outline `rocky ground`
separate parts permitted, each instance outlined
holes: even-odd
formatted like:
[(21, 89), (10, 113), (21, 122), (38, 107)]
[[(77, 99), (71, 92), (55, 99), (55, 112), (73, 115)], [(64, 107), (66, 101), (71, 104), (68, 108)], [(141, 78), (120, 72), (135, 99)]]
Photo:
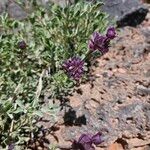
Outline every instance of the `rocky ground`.
[[(150, 13), (148, 13), (144, 22), (135, 28), (133, 27), (118, 28), (118, 36), (112, 46), (109, 53), (97, 60), (97, 67), (92, 67), (92, 82), (86, 83), (81, 85), (72, 96), (67, 97), (64, 109), (58, 114), (58, 125), (55, 126), (54, 132), (46, 137), (51, 143), (59, 145), (59, 147), (69, 147), (71, 144), (71, 140), (78, 139), (82, 133), (90, 133), (94, 134), (100, 131), (103, 135), (104, 141), (96, 150), (150, 150)], [(49, 122), (41, 123), (46, 127), (50, 126)], [(11, 9), (12, 5), (9, 10)]]

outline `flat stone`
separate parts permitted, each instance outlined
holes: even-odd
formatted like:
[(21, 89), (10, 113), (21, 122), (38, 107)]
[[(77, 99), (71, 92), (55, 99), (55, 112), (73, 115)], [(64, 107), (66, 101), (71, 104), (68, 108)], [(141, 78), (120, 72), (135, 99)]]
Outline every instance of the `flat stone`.
[(138, 85), (137, 88), (137, 93), (141, 95), (150, 95), (150, 88), (145, 87), (142, 85)]
[(0, 14), (2, 14), (6, 9), (6, 5), (8, 1), (9, 0), (4, 0), (0, 1)]
[(22, 20), (26, 18), (27, 18), (28, 15), (23, 9), (20, 5), (13, 1), (9, 1), (8, 4), (7, 10), (10, 17), (11, 17), (18, 20)]
[(149, 144), (150, 143), (150, 139), (145, 141), (146, 140), (144, 140), (137, 138), (133, 138), (135, 139), (131, 139), (127, 140), (129, 145), (130, 145), (129, 149), (136, 147), (134, 148), (138, 147), (141, 147)]

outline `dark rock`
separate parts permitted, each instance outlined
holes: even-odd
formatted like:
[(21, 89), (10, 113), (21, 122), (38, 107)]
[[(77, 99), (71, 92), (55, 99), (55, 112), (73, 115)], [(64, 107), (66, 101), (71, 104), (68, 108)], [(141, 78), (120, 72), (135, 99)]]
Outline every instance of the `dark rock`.
[(124, 17), (117, 21), (118, 28), (119, 27), (130, 26), (134, 27), (141, 23), (142, 23), (142, 22), (145, 18), (148, 12), (148, 10), (144, 8), (140, 8), (136, 10), (135, 11), (125, 15)]
[(144, 3), (150, 3), (150, 0), (143, 0)]
[(119, 27), (130, 26), (134, 27), (141, 23), (145, 18), (148, 12), (148, 9), (139, 1), (141, 0), (131, 0), (133, 1), (125, 0), (106, 0), (104, 1), (105, 5), (103, 6), (103, 10), (109, 14), (111, 16), (109, 17), (114, 17), (117, 21), (118, 28)]

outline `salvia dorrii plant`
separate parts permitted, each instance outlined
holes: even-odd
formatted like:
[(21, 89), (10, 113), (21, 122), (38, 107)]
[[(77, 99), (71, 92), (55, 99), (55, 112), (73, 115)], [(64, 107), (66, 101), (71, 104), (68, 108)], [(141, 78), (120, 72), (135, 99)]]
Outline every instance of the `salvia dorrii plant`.
[[(108, 23), (107, 15), (100, 10), (101, 2), (92, 3), (88, 3), (84, 1), (77, 1), (75, 4), (69, 5), (63, 8), (54, 4), (47, 5), (47, 9), (37, 5), (34, 0), (34, 11), (25, 21), (19, 21), (9, 18), (7, 14), (3, 14), (0, 18), (0, 77), (0, 149), (26, 149), (21, 147), (22, 143), (26, 146), (31, 136), (34, 140), (34, 135), (38, 130), (37, 122), (43, 117), (45, 113), (50, 115), (49, 121), (57, 122), (56, 114), (60, 108), (56, 105), (51, 102), (51, 99), (47, 105), (42, 105), (44, 102), (44, 93), (48, 93), (52, 99), (66, 95), (77, 82), (79, 84), (87, 69), (87, 60), (94, 58), (96, 54), (102, 55), (108, 52), (111, 40), (115, 38), (116, 34), (115, 29), (111, 27), (107, 29)], [(106, 34), (100, 34), (106, 32)]]

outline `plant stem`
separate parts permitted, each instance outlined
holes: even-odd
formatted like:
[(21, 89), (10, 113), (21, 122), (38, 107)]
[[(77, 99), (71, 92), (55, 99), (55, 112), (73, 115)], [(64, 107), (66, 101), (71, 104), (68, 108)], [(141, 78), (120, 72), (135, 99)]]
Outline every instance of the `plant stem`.
[[(13, 132), (14, 120), (13, 118), (11, 122), (10, 131), (9, 130), (10, 133), (10, 137), (12, 132)], [(16, 111), (17, 105), (17, 103), (16, 102), (14, 108)]]
[[(54, 58), (54, 52), (55, 51), (51, 50), (51, 65), (52, 75), (55, 71), (55, 67), (56, 69), (55, 63), (56, 65)], [(41, 18), (38, 18), (38, 20), (42, 23), (43, 27), (45, 27), (49, 34), (50, 36), (51, 34), (51, 33)]]

